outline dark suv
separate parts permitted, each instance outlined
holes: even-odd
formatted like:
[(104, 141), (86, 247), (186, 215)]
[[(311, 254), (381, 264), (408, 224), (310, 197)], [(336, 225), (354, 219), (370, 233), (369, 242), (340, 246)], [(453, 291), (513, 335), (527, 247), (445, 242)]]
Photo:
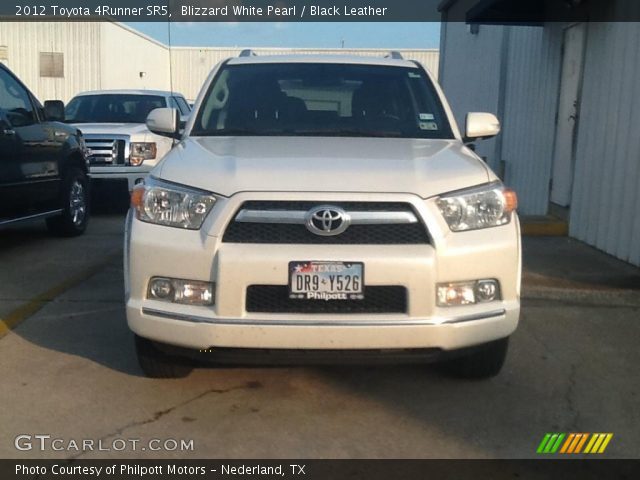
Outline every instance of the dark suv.
[(46, 219), (48, 228), (55, 233), (67, 236), (81, 235), (86, 228), (89, 217), (89, 187), (88, 170), (83, 139), (79, 130), (64, 123), (64, 105), (59, 101), (46, 101), (44, 108), (23, 83), (7, 68), (0, 63), (0, 227), (26, 220)]

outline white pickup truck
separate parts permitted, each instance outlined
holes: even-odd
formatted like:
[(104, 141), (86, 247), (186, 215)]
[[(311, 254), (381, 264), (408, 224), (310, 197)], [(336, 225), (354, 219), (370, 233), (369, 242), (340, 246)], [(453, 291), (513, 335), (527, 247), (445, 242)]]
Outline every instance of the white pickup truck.
[(66, 122), (74, 125), (83, 132), (88, 152), (92, 182), (98, 185), (105, 182), (109, 188), (117, 189), (119, 184), (131, 191), (135, 185), (143, 180), (148, 173), (173, 146), (173, 139), (151, 133), (144, 123), (148, 113), (157, 108), (174, 108), (178, 110), (183, 122), (190, 113), (190, 108), (183, 95), (167, 91), (145, 90), (104, 90), (83, 92), (77, 95), (69, 102), (65, 112)]

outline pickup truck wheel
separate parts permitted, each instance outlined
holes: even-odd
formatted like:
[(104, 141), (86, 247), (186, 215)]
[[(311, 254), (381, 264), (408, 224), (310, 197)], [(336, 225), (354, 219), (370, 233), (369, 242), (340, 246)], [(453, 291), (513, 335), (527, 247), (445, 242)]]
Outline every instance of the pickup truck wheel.
[(158, 349), (151, 340), (135, 335), (135, 344), (136, 352), (139, 364), (146, 376), (152, 378), (183, 378), (189, 375), (193, 368), (187, 360), (171, 356)]
[(445, 373), (458, 378), (477, 379), (484, 379), (496, 376), (501, 370), (505, 362), (506, 356), (508, 349), (509, 337), (485, 344), (479, 350), (464, 356), (446, 361), (441, 364), (441, 368)]
[(53, 217), (46, 220), (47, 226), (52, 233), (63, 236), (77, 236), (82, 234), (86, 229), (89, 218), (89, 194), (88, 189), (89, 183), (86, 175), (80, 169), (72, 168), (62, 180), (61, 203), (63, 210), (62, 214), (57, 217)]

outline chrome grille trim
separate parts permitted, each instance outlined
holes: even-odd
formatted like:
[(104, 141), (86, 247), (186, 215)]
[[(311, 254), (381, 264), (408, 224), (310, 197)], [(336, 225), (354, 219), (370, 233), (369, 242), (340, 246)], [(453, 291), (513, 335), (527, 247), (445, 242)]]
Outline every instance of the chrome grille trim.
[(333, 327), (338, 326), (361, 327), (402, 326), (435, 326), (468, 322), (494, 320), (507, 314), (505, 309), (498, 309), (486, 312), (458, 316), (417, 319), (404, 315), (400, 318), (372, 320), (370, 315), (351, 316), (351, 319), (339, 318), (335, 320), (327, 319), (300, 318), (287, 320), (274, 318), (266, 316), (261, 320), (242, 318), (235, 319), (225, 318), (217, 318), (163, 311), (152, 308), (142, 307), (142, 314), (173, 320), (218, 325), (270, 326), (312, 326)]
[[(300, 200), (248, 200), (243, 202), (225, 229), (222, 241), (229, 243), (266, 244), (347, 245), (407, 245), (430, 244), (431, 242), (425, 223), (411, 202), (404, 201)], [(340, 226), (348, 225), (338, 233), (324, 235), (315, 231), (309, 224), (315, 219), (314, 212), (321, 210), (328, 211), (334, 209), (339, 211), (343, 221)]]
[[(242, 209), (235, 218), (235, 222), (246, 223), (262, 223), (285, 224), (305, 224), (308, 212), (295, 210), (260, 210)], [(349, 217), (351, 225), (369, 225), (392, 224), (413, 224), (418, 223), (418, 219), (413, 212), (405, 211), (345, 211)]]
[(89, 151), (88, 157), (90, 165), (101, 166), (124, 166), (129, 165), (130, 145), (130, 137), (127, 135), (101, 134), (83, 134), (86, 146)]

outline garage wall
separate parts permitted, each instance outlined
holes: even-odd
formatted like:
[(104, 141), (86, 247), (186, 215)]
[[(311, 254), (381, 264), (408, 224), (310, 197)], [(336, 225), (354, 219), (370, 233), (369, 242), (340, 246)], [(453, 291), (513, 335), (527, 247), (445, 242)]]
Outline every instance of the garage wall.
[(487, 158), (487, 162), (495, 172), (502, 176), (506, 184), (518, 191), (520, 213), (527, 215), (542, 215), (548, 212), (549, 184), (555, 134), (555, 121), (561, 61), (562, 25), (554, 24), (543, 27), (513, 27), (481, 25), (476, 33), (471, 33), (469, 26), (461, 23), (443, 24), (442, 56), (440, 79), (460, 127), (464, 129), (464, 116), (471, 111), (485, 111), (497, 114), (502, 124), (502, 133), (492, 140), (476, 142), (477, 153)]
[[(100, 22), (101, 31), (99, 64), (100, 64), (102, 89), (151, 89), (170, 90), (169, 55), (169, 50), (166, 46), (139, 32), (122, 24)], [(143, 77), (139, 74), (144, 71)]]
[[(195, 99), (201, 88), (204, 81), (215, 65), (226, 58), (238, 56), (244, 48), (209, 48), (187, 47), (172, 47), (171, 52), (172, 73), (174, 89), (182, 93), (189, 99)], [(275, 48), (254, 48), (253, 51), (258, 55), (299, 54), (324, 54), (333, 55), (337, 54), (375, 56), (384, 56), (389, 50), (377, 49), (339, 49)], [(439, 49), (407, 49), (398, 51), (407, 59), (419, 61), (426, 68), (437, 78), (438, 73), (439, 55)]]
[[(8, 65), (32, 90), (40, 100), (57, 98), (67, 102), (77, 93), (88, 90), (111, 89), (153, 89), (168, 90), (172, 87), (190, 99), (195, 99), (205, 79), (216, 64), (225, 58), (237, 56), (243, 48), (227, 48), (169, 47), (121, 23), (97, 22), (0, 22), (0, 61)], [(315, 49), (255, 48), (255, 52), (260, 55), (295, 54), (346, 54), (384, 56), (389, 50), (377, 49)], [(64, 54), (64, 77), (58, 78), (39, 77), (39, 52), (60, 52)], [(407, 59), (420, 61), (436, 78), (438, 74), (439, 49), (404, 49), (399, 52)]]
[[(450, 23), (443, 26), (441, 81), (459, 122), (467, 111), (482, 110), (498, 112), (504, 128), (493, 148), (486, 142), (477, 143), (480, 155), (496, 155), (488, 163), (497, 171), (502, 170), (495, 160), (504, 160), (504, 181), (518, 192), (521, 213), (527, 215), (547, 214), (561, 68), (564, 25), (551, 23), (541, 27), (511, 26), (481, 26), (478, 35), (469, 34), (467, 25)], [(576, 137), (576, 154), (569, 223), (570, 235), (632, 264), (640, 265), (640, 140), (635, 117), (640, 110), (640, 22), (589, 23), (587, 33), (581, 101)]]
[[(442, 57), (440, 65), (440, 81), (462, 133), (464, 133), (465, 117), (468, 112), (488, 112), (497, 114), (502, 122), (499, 113), (499, 100), (502, 58), (502, 47), (505, 35), (505, 28), (501, 26), (480, 26), (477, 34), (470, 33), (469, 26), (462, 23), (442, 23), (441, 40)], [(499, 166), (496, 149), (498, 136), (494, 139), (477, 142), (475, 151), (481, 156), (486, 157), (489, 165), (497, 171)]]
[(545, 27), (509, 27), (503, 122), (502, 142), (500, 156), (504, 163), (505, 182), (517, 191), (519, 200), (519, 212), (529, 215), (543, 215), (547, 213), (549, 198), (549, 190), (555, 134), (555, 121), (560, 80), (561, 62), (562, 26), (558, 24), (552, 24)]
[[(30, 22), (1, 22), (0, 27), (0, 47), (6, 47), (6, 58), (2, 60), (33, 92), (42, 101), (49, 99), (59, 99), (66, 102), (78, 91), (101, 88), (100, 65), (92, 60), (100, 57), (100, 24), (95, 22), (44, 22), (40, 23)], [(64, 78), (40, 77), (40, 52), (56, 52), (63, 53), (64, 69)]]
[(570, 222), (570, 234), (611, 254), (640, 266), (640, 165), (640, 137), (637, 118), (640, 106), (640, 23), (589, 23), (581, 109), (578, 130), (576, 160)]

